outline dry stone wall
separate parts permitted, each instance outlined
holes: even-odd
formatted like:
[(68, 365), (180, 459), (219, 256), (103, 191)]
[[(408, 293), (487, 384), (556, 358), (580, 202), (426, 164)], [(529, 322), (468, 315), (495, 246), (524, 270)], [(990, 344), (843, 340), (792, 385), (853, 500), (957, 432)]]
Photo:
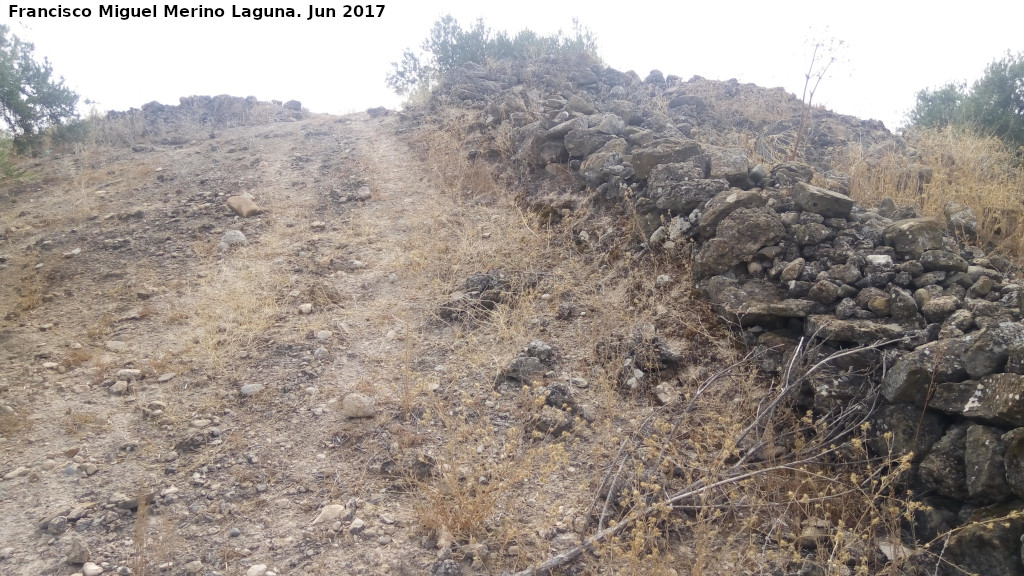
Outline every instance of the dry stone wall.
[[(551, 62), (509, 65), (500, 70), (471, 65), (453, 71), (435, 92), (434, 103), (478, 110), (479, 134), (466, 143), (472, 154), (497, 155), (498, 134), (511, 140), (516, 167), (540, 182), (558, 165), (576, 174), (581, 185), (570, 195), (603, 206), (635, 212), (649, 241), (643, 248), (692, 257), (693, 278), (722, 320), (737, 327), (751, 346), (761, 349), (763, 370), (778, 373), (797, 353), (824, 356), (837, 351), (859, 349), (810, 379), (801, 402), (821, 416), (873, 393), (885, 400), (871, 415), (875, 437), (870, 446), (878, 455), (914, 455), (910, 487), (934, 508), (920, 514), (914, 531), (925, 538), (960, 525), (947, 544), (949, 556), (968, 570), (988, 575), (1024, 575), (1021, 551), (1024, 520), (1003, 521), (983, 530), (969, 523), (1024, 509), (1024, 292), (1009, 261), (973, 244), (978, 220), (969, 208), (950, 202), (942, 219), (922, 217), (913, 207), (860, 206), (844, 193), (844, 176), (831, 174), (836, 191), (810, 184), (827, 166), (796, 162), (756, 165), (742, 147), (706, 143), (724, 140), (716, 129), (743, 123), (715, 116), (719, 103), (692, 94), (693, 83), (652, 72), (647, 78), (602, 67), (560, 67)], [(828, 146), (845, 146), (851, 141), (896, 142), (881, 124), (816, 110), (815, 125), (828, 136), (808, 157), (828, 158)], [(725, 93), (757, 89), (732, 82), (722, 84)]]

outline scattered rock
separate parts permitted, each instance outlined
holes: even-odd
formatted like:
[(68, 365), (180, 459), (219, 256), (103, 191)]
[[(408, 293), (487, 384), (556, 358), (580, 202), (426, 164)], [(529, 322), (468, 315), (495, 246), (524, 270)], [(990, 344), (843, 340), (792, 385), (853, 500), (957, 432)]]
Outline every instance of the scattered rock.
[(262, 213), (261, 209), (249, 196), (232, 196), (227, 199), (226, 204), (234, 213), (244, 218)]
[(369, 418), (374, 416), (376, 412), (373, 400), (367, 395), (360, 393), (351, 393), (346, 395), (342, 402), (341, 415), (343, 419), (362, 418)]

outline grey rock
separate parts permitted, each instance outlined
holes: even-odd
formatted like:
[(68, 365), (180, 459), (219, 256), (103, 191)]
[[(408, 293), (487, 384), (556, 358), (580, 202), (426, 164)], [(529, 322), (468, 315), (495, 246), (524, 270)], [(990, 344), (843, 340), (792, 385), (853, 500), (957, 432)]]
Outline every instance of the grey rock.
[(593, 188), (597, 188), (601, 183), (609, 181), (613, 177), (627, 177), (630, 169), (623, 165), (623, 157), (627, 148), (626, 140), (619, 138), (614, 138), (590, 155), (580, 166), (580, 174), (586, 184)]
[(349, 393), (343, 399), (340, 413), (342, 417), (346, 419), (359, 418), (372, 418), (376, 413), (375, 404), (372, 398), (365, 394), (359, 393)]
[(517, 356), (510, 364), (498, 377), (495, 382), (496, 386), (500, 385), (506, 382), (510, 382), (522, 384), (529, 384), (534, 380), (542, 376), (547, 370), (542, 363), (540, 359), (532, 356)]
[(895, 319), (899, 321), (907, 321), (916, 317), (919, 311), (916, 301), (908, 291), (901, 288), (894, 287), (890, 292), (890, 315)]
[[(884, 404), (872, 417), (872, 435), (868, 442), (869, 447), (877, 455), (900, 457), (913, 452), (913, 460), (919, 462), (926, 456), (931, 446), (943, 436), (943, 427), (941, 417), (931, 412), (925, 412), (919, 407), (912, 404)], [(887, 438), (887, 433), (892, 433)]]
[(844, 218), (850, 215), (854, 202), (850, 197), (802, 182), (798, 182), (793, 190), (793, 199), (802, 210), (818, 214), (827, 217), (840, 217)]
[(831, 304), (840, 297), (840, 288), (835, 284), (826, 280), (821, 280), (814, 284), (808, 295), (810, 299), (826, 304)]
[(654, 167), (660, 164), (683, 162), (701, 153), (702, 149), (699, 143), (692, 139), (657, 139), (649, 146), (633, 150), (632, 156), (632, 165), (637, 177), (641, 179), (647, 179)]
[(724, 148), (712, 146), (707, 148), (706, 152), (709, 158), (710, 169), (708, 177), (714, 179), (724, 179), (732, 186), (745, 189), (750, 188), (752, 184), (749, 173), (751, 165), (750, 160), (745, 151), (737, 148)]
[(929, 322), (936, 322), (941, 323), (949, 316), (959, 308), (960, 304), (959, 299), (953, 296), (941, 296), (929, 300), (920, 307), (920, 311)]
[(824, 315), (809, 315), (805, 323), (804, 330), (806, 336), (839, 342), (851, 342), (861, 344), (870, 344), (881, 341), (902, 338), (905, 334), (904, 328), (897, 324), (881, 323), (863, 319), (840, 320), (832, 316)]
[(923, 484), (940, 495), (951, 498), (963, 500), (968, 497), (965, 462), (967, 424), (958, 424), (950, 427), (938, 442), (934, 444), (928, 454), (921, 462), (919, 470), (919, 476)]
[(971, 379), (977, 379), (987, 375), (1003, 371), (1008, 361), (1010, 348), (1024, 346), (1024, 326), (1018, 323), (1003, 323), (996, 326), (991, 326), (981, 331), (973, 345), (967, 350), (964, 360), (967, 371)]
[(773, 323), (782, 319), (807, 317), (815, 307), (815, 303), (808, 300), (786, 298), (783, 292), (768, 282), (754, 280), (741, 285), (737, 282), (721, 276), (715, 276), (708, 281), (706, 291), (714, 312), (728, 322), (736, 322), (743, 326), (748, 326)]
[(748, 260), (762, 247), (774, 244), (785, 235), (785, 229), (777, 213), (767, 209), (738, 209), (719, 224), (716, 237), (705, 243), (697, 253), (694, 264), (694, 275), (697, 280), (725, 272), (735, 265)]
[(1006, 479), (1006, 469), (1004, 463), (1004, 457), (1007, 446), (1001, 440), (1004, 431), (997, 428), (974, 424), (967, 429), (965, 459), (966, 483), (969, 494), (973, 501), (986, 504), (1004, 501), (1011, 496), (1011, 491)]
[(895, 222), (888, 226), (884, 231), (885, 244), (894, 248), (899, 255), (914, 258), (920, 258), (925, 251), (941, 249), (943, 245), (944, 226), (938, 221), (930, 218), (913, 218)]
[(83, 564), (89, 561), (91, 553), (87, 544), (84, 539), (76, 533), (71, 535), (66, 560), (67, 564)]
[(286, 109), (297, 111), (299, 111), (302, 109), (302, 105), (300, 101), (296, 100), (289, 100), (284, 103), (283, 106)]
[(613, 113), (601, 114), (596, 120), (589, 121), (590, 127), (598, 132), (615, 136), (621, 136), (625, 130), (626, 126), (625, 120), (618, 115)]
[(613, 136), (593, 129), (574, 129), (564, 136), (564, 145), (570, 157), (583, 158), (598, 150), (614, 137)]
[(1024, 389), (1024, 376), (1008, 373), (988, 375), (978, 380), (969, 380), (959, 383), (948, 383), (938, 385), (929, 403), (930, 407), (947, 413), (961, 415), (981, 422), (998, 426), (1017, 427), (1024, 426), (1024, 399), (1021, 394)]
[(229, 230), (222, 235), (219, 246), (222, 251), (230, 248), (247, 245), (248, 243), (246, 236), (240, 230)]
[(1024, 531), (1024, 518), (1019, 517), (993, 522), (994, 518), (1005, 517), (1015, 510), (1019, 510), (1024, 504), (1019, 502), (993, 506), (975, 510), (963, 527), (953, 533), (946, 547), (947, 558), (954, 564), (969, 573), (990, 576), (1024, 576), (1024, 566), (1020, 556), (1021, 536)]
[(732, 189), (718, 193), (707, 202), (697, 222), (697, 235), (704, 238), (710, 238), (716, 234), (719, 224), (734, 212), (742, 208), (760, 208), (764, 206), (764, 200), (756, 192)]
[(832, 230), (823, 224), (813, 223), (798, 225), (793, 227), (792, 234), (798, 245), (802, 246), (815, 245), (820, 244), (832, 238), (833, 234)]
[(977, 238), (977, 233), (978, 221), (976, 215), (970, 207), (955, 201), (950, 201), (944, 207), (944, 215), (947, 223), (947, 227), (950, 233), (970, 239)]
[(1019, 498), (1024, 498), (1024, 428), (1016, 428), (1006, 433), (1001, 437), (1001, 441), (1005, 447), (1004, 458), (1005, 478), (1013, 494)]
[(263, 384), (255, 383), (243, 385), (240, 389), (240, 395), (243, 397), (251, 397), (259, 392), (264, 388)]
[(702, 170), (691, 162), (661, 164), (652, 169), (648, 182), (647, 193), (659, 209), (669, 211), (676, 215), (686, 215), (728, 189), (728, 183), (723, 180), (705, 179)]
[(800, 162), (790, 161), (775, 166), (771, 169), (770, 176), (772, 181), (778, 186), (783, 187), (790, 186), (799, 182), (810, 182), (813, 177), (813, 169), (810, 165)]
[(579, 94), (573, 94), (561, 110), (571, 113), (576, 113), (586, 115), (590, 115), (596, 113), (597, 109)]
[(951, 272), (967, 272), (968, 264), (964, 259), (957, 255), (947, 251), (941, 250), (927, 250), (920, 256), (920, 261), (926, 271), (933, 271), (937, 270)]
[(779, 277), (781, 282), (790, 282), (799, 278), (804, 269), (806, 262), (804, 258), (797, 258), (785, 266), (782, 270)]
[(959, 338), (928, 343), (905, 355), (885, 373), (882, 383), (882, 394), (891, 402), (914, 402), (922, 404), (933, 385), (950, 382), (960, 382), (968, 377), (962, 356), (973, 343), (973, 335)]

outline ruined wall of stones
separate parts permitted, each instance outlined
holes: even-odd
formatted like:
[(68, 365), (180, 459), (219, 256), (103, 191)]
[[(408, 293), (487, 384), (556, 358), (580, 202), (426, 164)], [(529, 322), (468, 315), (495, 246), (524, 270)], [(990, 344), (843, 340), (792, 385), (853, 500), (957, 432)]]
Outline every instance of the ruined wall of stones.
[[(570, 193), (598, 204), (635, 211), (648, 238), (645, 248), (692, 256), (693, 277), (720, 317), (740, 329), (749, 344), (762, 350), (761, 365), (768, 372), (781, 370), (798, 353), (820, 358), (838, 350), (862, 349), (812, 377), (801, 402), (821, 415), (842, 408), (857, 398), (879, 392), (885, 403), (873, 412), (874, 452), (896, 456), (913, 453), (911, 488), (935, 509), (917, 517), (916, 533), (924, 540), (955, 526), (1024, 509), (1024, 330), (1021, 320), (1023, 291), (1011, 271), (1012, 263), (973, 244), (977, 220), (968, 207), (950, 203), (941, 219), (921, 217), (914, 209), (885, 202), (877, 207), (861, 207), (843, 193), (843, 175), (833, 176), (838, 192), (811, 185), (815, 172), (829, 168), (794, 162), (755, 166), (743, 148), (706, 144), (721, 140), (715, 102), (691, 94), (692, 83), (652, 72), (647, 78), (606, 68), (562, 69), (550, 64), (519, 64), (498, 71), (470, 65), (450, 73), (435, 94), (434, 101), (478, 111), (480, 134), (466, 145), (475, 153), (494, 154), (496, 134), (512, 138), (515, 165), (542, 181), (556, 167), (572, 171), (583, 185)], [(982, 574), (1024, 575), (1021, 552), (1022, 519), (987, 528), (968, 527), (955, 533), (946, 550), (951, 559)], [(851, 141), (893, 141), (882, 125), (817, 110), (815, 124), (830, 135), (821, 142), (840, 147)], [(816, 149), (813, 157), (828, 158), (828, 150)], [(735, 91), (758, 88), (735, 84)]]

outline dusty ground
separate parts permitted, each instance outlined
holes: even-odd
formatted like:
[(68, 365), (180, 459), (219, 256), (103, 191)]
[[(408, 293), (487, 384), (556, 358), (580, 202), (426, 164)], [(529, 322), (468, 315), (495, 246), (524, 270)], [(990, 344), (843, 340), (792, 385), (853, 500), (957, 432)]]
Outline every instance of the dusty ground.
[[(394, 114), (376, 119), (364, 115), (322, 116), (193, 135), (183, 144), (128, 148), (90, 145), (74, 153), (54, 154), (27, 165), (37, 177), (0, 192), (0, 406), (0, 575), (74, 574), (87, 560), (114, 574), (260, 574), (260, 563), (276, 574), (419, 574), (449, 555), (472, 574), (518, 569), (580, 541), (602, 475), (624, 429), (634, 429), (654, 408), (615, 393), (593, 346), (598, 337), (651, 322), (654, 273), (635, 279), (561, 237), (587, 230), (583, 224), (553, 232), (536, 226), (506, 198), (474, 192), (471, 182), (423, 154), (427, 144), (399, 130)], [(557, 354), (544, 380), (567, 382), (591, 422), (561, 441), (530, 430), (543, 402), (527, 391), (501, 394), (492, 386), (496, 375), (534, 338), (550, 343)], [(531, 281), (515, 298), (480, 319), (446, 323), (435, 311), (472, 273), (496, 270)], [(251, 193), (264, 212), (243, 220), (225, 206), (227, 196)], [(373, 401), (372, 417), (347, 418), (355, 393)], [(217, 246), (228, 229), (244, 232), (248, 245), (223, 250)], [(698, 340), (700, 315), (682, 322)]]

